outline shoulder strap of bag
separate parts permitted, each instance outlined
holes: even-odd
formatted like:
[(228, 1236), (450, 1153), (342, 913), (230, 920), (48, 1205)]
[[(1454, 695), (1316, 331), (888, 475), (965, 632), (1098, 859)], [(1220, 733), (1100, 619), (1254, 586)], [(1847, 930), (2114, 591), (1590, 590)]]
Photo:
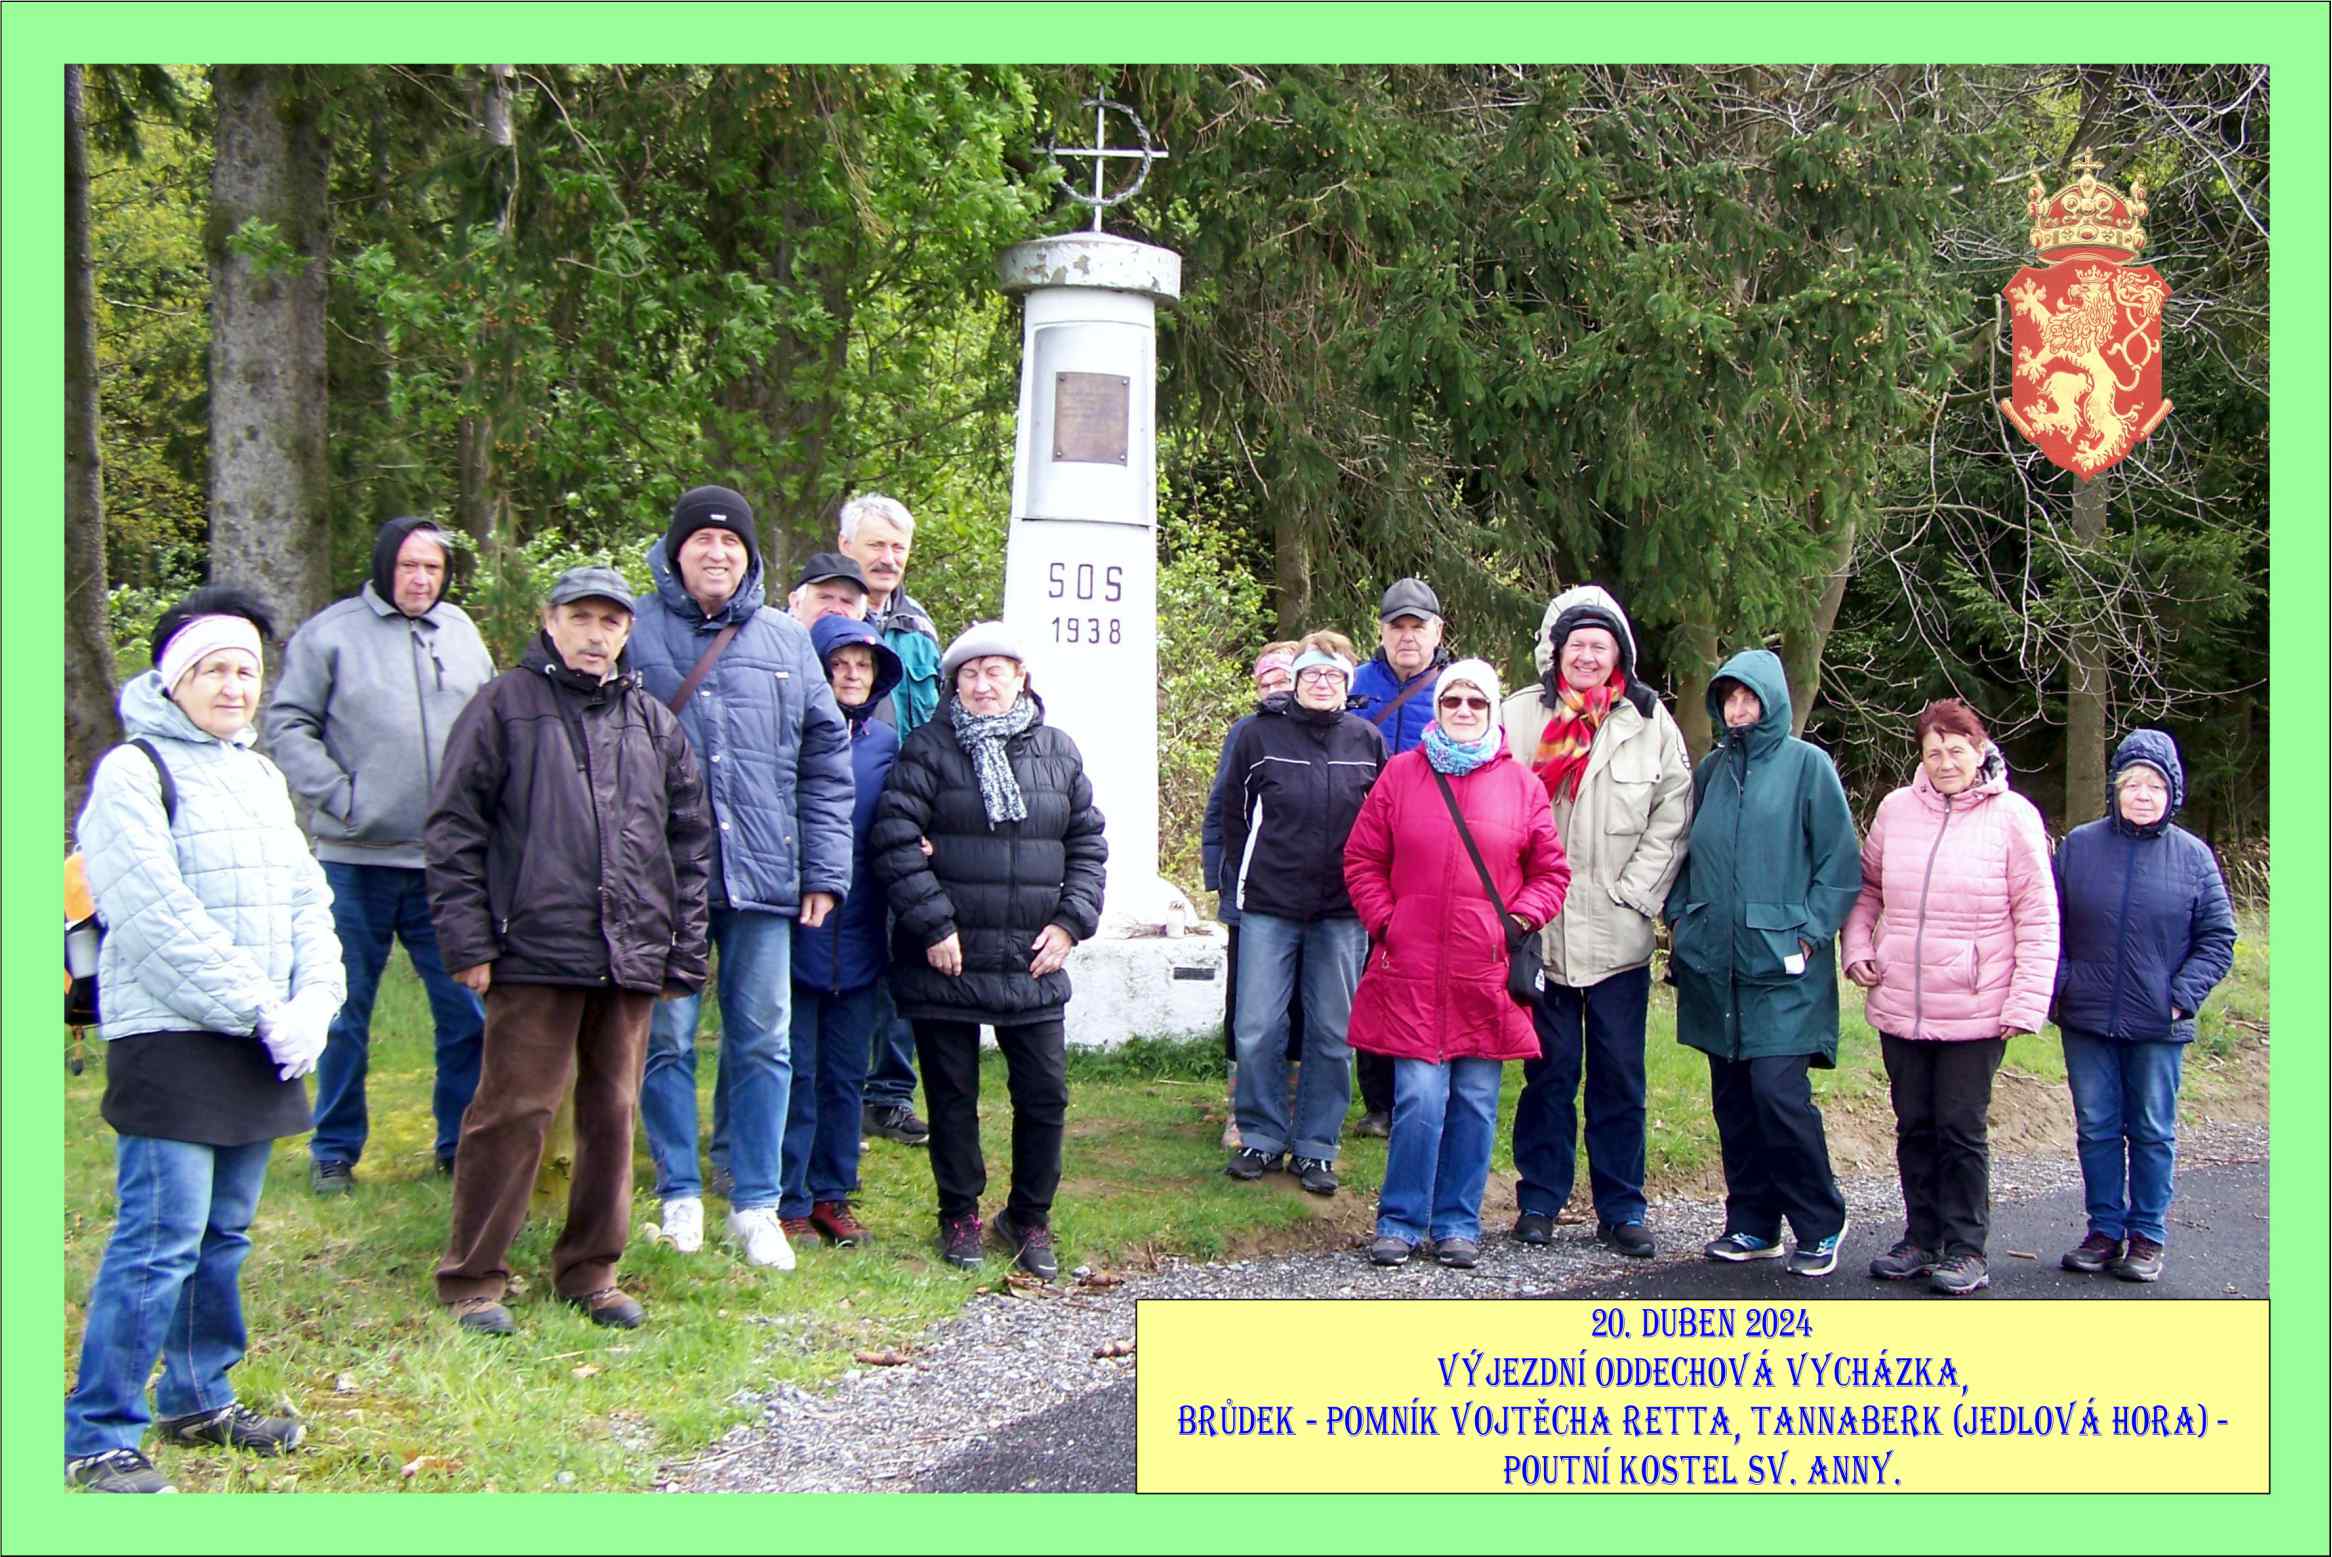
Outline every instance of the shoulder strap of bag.
[(706, 650), (689, 672), (667, 705), (671, 712), (678, 715), (711, 670), (714, 664), (739, 632), (741, 624), (733, 622), (717, 633)]
[(1363, 716), (1382, 733), (1386, 728), (1385, 721), (1392, 716), (1426, 686), (1431, 678), (1427, 673), (1420, 673), (1419, 677), (1397, 696), (1389, 700), (1373, 713)]
[(1504, 937), (1511, 947), (1521, 933), (1513, 923), (1494, 884), (1460, 809), (1446, 775), (1436, 768), (1432, 770), (1434, 778), (1486, 893), (1496, 908)]
[(167, 823), (174, 825), (177, 802), (177, 794), (172, 772), (152, 742), (145, 738), (136, 738), (128, 743), (143, 751), (158, 771), (162, 803)]

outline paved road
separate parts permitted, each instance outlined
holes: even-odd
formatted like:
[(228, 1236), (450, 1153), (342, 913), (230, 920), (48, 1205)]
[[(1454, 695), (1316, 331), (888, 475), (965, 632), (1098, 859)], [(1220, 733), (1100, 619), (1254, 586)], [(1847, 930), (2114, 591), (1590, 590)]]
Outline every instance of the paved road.
[[(2263, 1161), (2180, 1169), (2163, 1279), (2151, 1285), (2063, 1272), (2056, 1259), (2083, 1231), (2081, 1195), (2075, 1189), (1995, 1206), (1990, 1236), (1992, 1289), (1965, 1301), (1982, 1302), (1992, 1295), (2029, 1299), (2145, 1300), (2268, 1297), (2268, 1168)], [(1135, 1482), (1135, 1386), (1131, 1379), (1093, 1391), (1012, 1424), (975, 1449), (917, 1478), (918, 1491), (1134, 1491)], [(1893, 1222), (1883, 1227), (1859, 1225), (1850, 1230), (1837, 1275), (1819, 1282), (1789, 1275), (1778, 1260), (1735, 1266), (1688, 1258), (1665, 1258), (1615, 1278), (1604, 1275), (1538, 1296), (1570, 1300), (1811, 1298), (1949, 1302), (1929, 1294), (1922, 1283), (1881, 1283), (1863, 1274), (1867, 1261), (1892, 1243), (1900, 1230)], [(2018, 1259), (2011, 1250), (2037, 1254), (2038, 1259)]]

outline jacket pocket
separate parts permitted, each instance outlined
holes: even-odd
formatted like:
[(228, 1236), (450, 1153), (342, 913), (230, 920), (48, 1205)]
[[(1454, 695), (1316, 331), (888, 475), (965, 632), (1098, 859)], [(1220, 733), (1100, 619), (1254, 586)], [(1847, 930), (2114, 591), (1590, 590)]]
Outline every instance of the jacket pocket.
[(1801, 954), (1801, 932), (1808, 919), (1804, 903), (1774, 902), (1749, 902), (1744, 905), (1744, 923), (1749, 933), (1743, 939), (1743, 974), (1748, 977), (1781, 978), (1795, 977), (1785, 965), (1787, 958)]
[(1608, 792), (1603, 829), (1610, 834), (1633, 835), (1642, 833), (1647, 826), (1659, 773), (1656, 761), (1641, 753), (1624, 753), (1616, 755), (1607, 772)]
[(1671, 931), (1671, 955), (1675, 962), (1698, 973), (1710, 976), (1721, 976), (1726, 970), (1726, 958), (1721, 948), (1713, 944), (1715, 933), (1714, 918), (1705, 902), (1687, 902), (1674, 922)]

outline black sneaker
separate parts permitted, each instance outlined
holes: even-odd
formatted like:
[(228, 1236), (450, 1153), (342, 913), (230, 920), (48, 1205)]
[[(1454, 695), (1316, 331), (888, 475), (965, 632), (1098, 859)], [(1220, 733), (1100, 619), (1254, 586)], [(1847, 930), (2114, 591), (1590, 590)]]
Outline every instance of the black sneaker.
[(1390, 1234), (1377, 1237), (1369, 1247), (1370, 1262), (1380, 1266), (1396, 1266), (1406, 1263), (1414, 1254), (1416, 1245), (1405, 1239)]
[(279, 1455), (298, 1447), (305, 1437), (305, 1425), (286, 1415), (263, 1416), (237, 1402), (221, 1409), (157, 1422), (157, 1430), (164, 1441), (185, 1445), (213, 1445), (268, 1455)]
[(310, 1182), (312, 1192), (321, 1197), (351, 1194), (355, 1184), (352, 1163), (318, 1160), (311, 1163)]
[(507, 1337), (515, 1332), (514, 1320), (508, 1309), (492, 1297), (474, 1296), (456, 1300), (450, 1307), (458, 1327), (473, 1333)]
[(1352, 1130), (1355, 1135), (1379, 1138), (1389, 1138), (1390, 1128), (1390, 1115), (1369, 1110), (1363, 1114)]
[(1256, 1148), (1244, 1147), (1231, 1156), (1225, 1168), (1227, 1176), (1246, 1181), (1258, 1180), (1267, 1172), (1278, 1171), (1284, 1162), (1283, 1154), (1268, 1153)]
[(175, 1493), (179, 1490), (165, 1478), (140, 1451), (134, 1448), (122, 1448), (98, 1455), (67, 1460), (65, 1471), (67, 1483), (96, 1493)]
[(906, 1145), (921, 1146), (928, 1143), (930, 1133), (928, 1123), (916, 1115), (909, 1105), (902, 1103), (889, 1105), (866, 1104), (862, 1110), (862, 1132)]
[(1323, 1196), (1332, 1196), (1338, 1188), (1338, 1182), (1328, 1161), (1310, 1157), (1296, 1157), (1291, 1160), (1288, 1171), (1297, 1176), (1301, 1187), (1308, 1192)]
[(1022, 1227), (1006, 1213), (1000, 1213), (987, 1227), (988, 1238), (1014, 1253), (1016, 1262), (1022, 1269), (1044, 1281), (1050, 1282), (1058, 1276), (1058, 1264), (1049, 1227)]
[(2061, 1256), (2060, 1264), (2065, 1270), (2092, 1275), (2104, 1271), (2122, 1256), (2122, 1241), (2091, 1231), (2080, 1245)]
[(2128, 1239), (2124, 1252), (2107, 1267), (2119, 1279), (2136, 1282), (2154, 1282), (2160, 1278), (2163, 1260), (2163, 1246), (2141, 1235), (2131, 1234)]
[(983, 1261), (982, 1245), (983, 1227), (981, 1220), (976, 1214), (961, 1217), (941, 1219), (939, 1243), (943, 1258), (948, 1264), (967, 1269), (977, 1269)]
[(1892, 1281), (1909, 1280), (1935, 1272), (1939, 1263), (1937, 1254), (1905, 1237), (1885, 1253), (1870, 1260), (1868, 1270), (1873, 1279)]
[(1441, 1238), (1435, 1245), (1434, 1257), (1439, 1264), (1447, 1267), (1469, 1269), (1477, 1265), (1480, 1252), (1477, 1240), (1461, 1237)]
[(1627, 1256), (1637, 1258), (1651, 1258), (1656, 1252), (1655, 1241), (1642, 1225), (1636, 1222), (1620, 1223), (1599, 1222), (1596, 1235), (1597, 1242)]
[(1517, 1242), (1534, 1247), (1550, 1246), (1553, 1240), (1554, 1218), (1544, 1214), (1525, 1212), (1518, 1216), (1512, 1232), (1513, 1237)]
[(1963, 1251), (1951, 1256), (1936, 1267), (1930, 1278), (1930, 1290), (1940, 1294), (1957, 1296), (1970, 1294), (1989, 1286), (1988, 1264), (1982, 1255)]

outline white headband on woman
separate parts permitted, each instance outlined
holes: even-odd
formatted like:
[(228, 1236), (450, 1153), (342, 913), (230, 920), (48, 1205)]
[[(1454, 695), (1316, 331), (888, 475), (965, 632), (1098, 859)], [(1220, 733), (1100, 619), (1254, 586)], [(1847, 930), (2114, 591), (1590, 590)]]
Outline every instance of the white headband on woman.
[(256, 625), (248, 618), (234, 613), (193, 617), (166, 642), (156, 666), (165, 689), (175, 688), (183, 675), (213, 653), (232, 650), (248, 655), (255, 669), (262, 668), (262, 645)]
[(1353, 672), (1353, 663), (1339, 655), (1317, 648), (1307, 648), (1294, 659), (1290, 668), (1291, 677), (1300, 677), (1305, 670), (1317, 667), (1328, 667), (1336, 669), (1349, 685)]

